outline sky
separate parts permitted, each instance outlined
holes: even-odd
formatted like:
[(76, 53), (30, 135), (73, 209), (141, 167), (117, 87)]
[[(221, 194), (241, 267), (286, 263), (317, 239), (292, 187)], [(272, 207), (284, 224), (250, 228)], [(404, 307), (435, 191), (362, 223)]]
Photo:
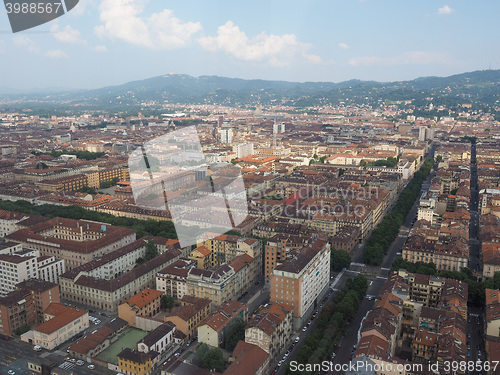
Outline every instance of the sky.
[(424, 76), (444, 76), (489, 68), (500, 69), (500, 32), (497, 25), (500, 6), (499, 0), (484, 0), (479, 3), (468, 0), (257, 0), (250, 1), (219, 0), (81, 0), (74, 9), (57, 19), (26, 31), (12, 33), (6, 10), (3, 6), (0, 13), (0, 87), (24, 90), (56, 88), (87, 89), (109, 86), (171, 73), (196, 76), (211, 75), (249, 79), (338, 82), (353, 79), (384, 81), (408, 80)]

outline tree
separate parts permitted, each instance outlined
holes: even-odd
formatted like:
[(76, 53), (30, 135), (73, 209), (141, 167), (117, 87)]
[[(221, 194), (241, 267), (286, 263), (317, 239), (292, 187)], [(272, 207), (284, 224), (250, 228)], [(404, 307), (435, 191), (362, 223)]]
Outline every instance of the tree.
[(156, 245), (151, 238), (147, 243), (146, 246), (145, 257), (145, 261), (148, 261), (154, 258), (159, 254), (158, 249)]
[(351, 263), (351, 259), (350, 255), (347, 251), (341, 250), (335, 250), (335, 249), (331, 251), (331, 267), (333, 271), (340, 271), (344, 268), (348, 268), (349, 267)]
[(202, 367), (210, 370), (214, 370), (221, 373), (224, 371), (225, 367), (224, 362), (223, 355), (222, 351), (218, 348), (210, 348), (204, 355), (202, 359)]
[(161, 298), (161, 307), (171, 309), (174, 305), (174, 301), (173, 297), (167, 295), (163, 295)]
[(236, 317), (229, 323), (226, 329), (225, 334), (225, 344), (224, 346), (226, 350), (233, 351), (237, 344), (239, 340), (245, 340), (245, 323), (242, 318)]
[(195, 355), (197, 362), (201, 364), (204, 356), (209, 350), (210, 349), (208, 345), (205, 343), (200, 343), (196, 348), (196, 353)]

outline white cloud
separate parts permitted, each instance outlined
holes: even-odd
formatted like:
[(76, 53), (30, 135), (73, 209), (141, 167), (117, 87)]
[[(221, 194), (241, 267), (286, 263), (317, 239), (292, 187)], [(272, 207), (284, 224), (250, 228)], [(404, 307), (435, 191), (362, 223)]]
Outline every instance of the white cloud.
[(269, 35), (264, 32), (251, 39), (236, 25), (233, 22), (229, 21), (218, 27), (217, 36), (206, 36), (198, 38), (197, 41), (203, 49), (213, 52), (219, 51), (223, 51), (233, 56), (238, 59), (246, 61), (256, 61), (260, 62), (264, 61), (274, 66), (282, 66), (287, 65), (289, 59), (293, 57), (300, 56), (313, 63), (317, 64), (322, 63), (321, 57), (306, 53), (312, 46), (305, 43), (299, 42), (294, 34), (274, 35)]
[(343, 49), (349, 49), (350, 47), (348, 44), (344, 43), (339, 43), (339, 47)]
[(144, 6), (149, 0), (102, 0), (99, 7), (100, 15), (100, 19), (104, 24), (95, 27), (95, 33), (99, 36), (114, 39), (120, 39), (132, 44), (153, 49), (170, 49), (182, 47), (188, 43), (191, 39), (192, 35), (202, 30), (202, 25), (198, 22), (184, 22), (173, 15), (173, 11), (166, 9), (159, 13), (156, 13), (147, 18), (139, 16), (143, 13)]
[(85, 41), (81, 39), (81, 35), (79, 31), (73, 29), (68, 25), (62, 30), (60, 30), (58, 25), (56, 24), (52, 26), (50, 30), (53, 35), (57, 40), (65, 43), (69, 43), (73, 44), (83, 42), (81, 43), (85, 43)]
[(350, 65), (355, 66), (364, 66), (381, 65), (385, 66), (398, 65), (413, 65), (436, 64), (451, 64), (453, 60), (444, 53), (427, 51), (410, 51), (394, 57), (383, 57), (373, 56), (352, 58), (349, 62)]
[(50, 58), (69, 58), (69, 57), (64, 51), (57, 49), (56, 50), (52, 50), (44, 52), (43, 55)]
[(38, 50), (38, 48), (34, 42), (29, 38), (24, 35), (18, 35), (14, 36), (14, 44), (20, 46), (27, 48), (30, 52), (34, 52)]
[(454, 9), (451, 8), (447, 5), (442, 6), (444, 7), (439, 8), (436, 14), (439, 15), (446, 15), (451, 13), (454, 12)]
[(32, 53), (50, 58), (68, 58), (69, 56), (63, 51), (58, 49), (54, 50), (43, 51), (35, 42), (29, 38), (23, 35), (18, 35), (14, 37), (14, 44), (25, 48)]
[(87, 13), (86, 12), (87, 8), (90, 4), (93, 8), (96, 4), (94, 0), (79, 0), (78, 4), (71, 10), (68, 14), (74, 17), (78, 17), (83, 15)]
[(99, 45), (94, 47), (91, 49), (97, 52), (106, 52), (108, 51), (107, 47), (102, 45)]

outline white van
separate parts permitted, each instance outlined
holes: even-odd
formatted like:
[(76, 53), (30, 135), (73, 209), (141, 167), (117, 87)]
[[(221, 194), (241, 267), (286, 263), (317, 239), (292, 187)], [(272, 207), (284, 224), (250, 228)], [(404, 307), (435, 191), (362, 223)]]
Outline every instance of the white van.
[(42, 350), (41, 346), (37, 345), (36, 344), (33, 348), (33, 350), (37, 351), (41, 351)]

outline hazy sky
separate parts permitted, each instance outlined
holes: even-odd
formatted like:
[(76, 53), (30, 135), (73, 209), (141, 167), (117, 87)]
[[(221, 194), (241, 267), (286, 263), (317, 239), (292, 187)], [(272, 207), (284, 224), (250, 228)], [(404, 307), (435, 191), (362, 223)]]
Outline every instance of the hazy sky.
[(299, 81), (328, 81), (337, 82), (355, 78), (367, 80), (387, 81), (404, 80), (430, 75), (445, 76), (468, 71), (500, 68), (500, 33), (497, 19), (500, 12), (500, 1), (438, 0), (257, 0), (250, 1), (225, 0), (81, 0), (75, 9), (56, 20), (23, 32), (12, 34), (5, 9), (0, 13), (0, 86), (22, 89), (53, 87), (94, 88), (172, 73)]

